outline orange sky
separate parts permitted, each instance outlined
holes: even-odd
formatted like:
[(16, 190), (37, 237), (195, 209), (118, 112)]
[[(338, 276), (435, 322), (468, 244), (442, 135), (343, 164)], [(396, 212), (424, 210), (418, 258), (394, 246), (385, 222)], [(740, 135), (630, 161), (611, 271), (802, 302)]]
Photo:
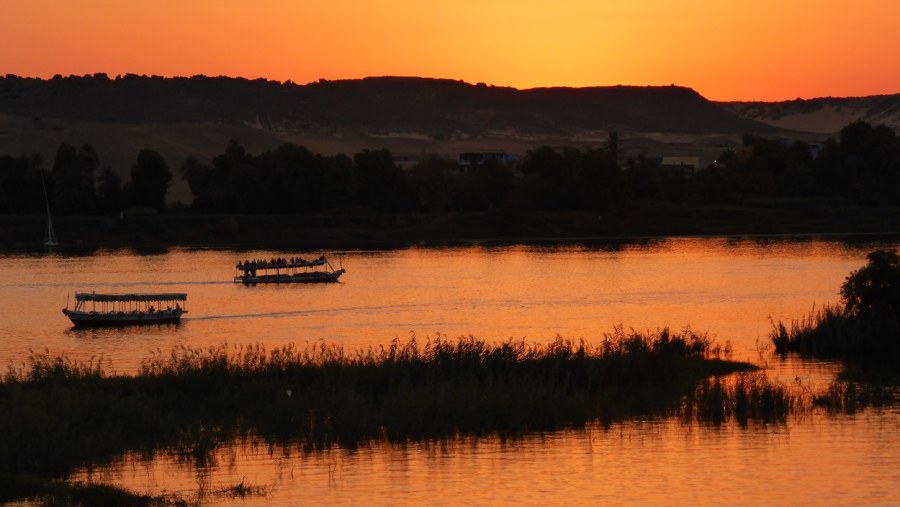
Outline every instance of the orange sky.
[(448, 78), (522, 88), (545, 86), (665, 85), (671, 83), (691, 87), (712, 100), (765, 100), (900, 93), (900, 1), (894, 0), (793, 0), (737, 2), (726, 0), (456, 0), (452, 2), (417, 0), (0, 0), (3, 24), (0, 34), (0, 73), (37, 77), (104, 72), (112, 76), (128, 73), (170, 76), (223, 75), (305, 83), (316, 80), (394, 75)]

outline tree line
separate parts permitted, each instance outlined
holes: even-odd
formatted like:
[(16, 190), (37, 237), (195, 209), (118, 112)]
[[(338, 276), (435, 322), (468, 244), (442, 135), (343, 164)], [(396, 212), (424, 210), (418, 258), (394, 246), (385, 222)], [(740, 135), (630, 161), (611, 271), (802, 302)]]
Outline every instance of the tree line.
[[(432, 154), (406, 169), (400, 167), (389, 150), (364, 150), (352, 155), (325, 156), (290, 143), (255, 156), (234, 140), (208, 164), (189, 157), (176, 172), (187, 183), (193, 196), (188, 212), (257, 214), (302, 213), (336, 209), (363, 209), (394, 213), (432, 213), (505, 209), (550, 211), (615, 211), (639, 199), (700, 204), (741, 204), (759, 198), (838, 198), (865, 205), (900, 205), (900, 144), (892, 127), (855, 122), (842, 129), (838, 138), (814, 145), (745, 135), (740, 149), (724, 151), (715, 163), (692, 174), (662, 165), (660, 160), (642, 155), (621, 157), (618, 134), (612, 132), (606, 142), (594, 148), (536, 147), (513, 165), (489, 157), (462, 170), (457, 161)], [(46, 170), (38, 156), (0, 156), (0, 214), (37, 213), (44, 211), (43, 187), (55, 214), (108, 215), (133, 207), (164, 210), (173, 174), (163, 156), (150, 149), (140, 151), (125, 183), (111, 167), (99, 168), (99, 156), (89, 144), (77, 147), (64, 143), (58, 148), (51, 169)]]
[(153, 150), (145, 149), (138, 153), (136, 162), (130, 171), (130, 180), (124, 183), (118, 173), (110, 167), (99, 168), (99, 154), (88, 144), (78, 147), (63, 142), (57, 149), (52, 167), (48, 170), (44, 168), (40, 156), (36, 155), (15, 157), (8, 155), (0, 156), (0, 214), (26, 214), (41, 213), (45, 210), (44, 192), (54, 213), (62, 215), (104, 215), (117, 214), (127, 208), (150, 208), (162, 212), (166, 206), (166, 194), (172, 178), (171, 172), (163, 156)]

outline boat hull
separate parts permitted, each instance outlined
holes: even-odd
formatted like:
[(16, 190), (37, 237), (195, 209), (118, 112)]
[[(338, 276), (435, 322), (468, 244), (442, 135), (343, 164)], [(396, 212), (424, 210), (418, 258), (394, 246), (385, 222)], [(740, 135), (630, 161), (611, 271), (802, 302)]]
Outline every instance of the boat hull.
[(237, 283), (242, 283), (246, 285), (250, 285), (262, 283), (330, 283), (337, 282), (339, 278), (346, 270), (340, 269), (339, 270), (327, 272), (323, 271), (289, 274), (283, 274), (261, 275), (254, 276), (246, 275), (236, 276), (234, 280)]
[(115, 312), (109, 313), (85, 312), (63, 309), (63, 313), (70, 319), (75, 327), (115, 327), (154, 324), (164, 324), (179, 323), (181, 317), (185, 311), (181, 310), (167, 310), (155, 312)]

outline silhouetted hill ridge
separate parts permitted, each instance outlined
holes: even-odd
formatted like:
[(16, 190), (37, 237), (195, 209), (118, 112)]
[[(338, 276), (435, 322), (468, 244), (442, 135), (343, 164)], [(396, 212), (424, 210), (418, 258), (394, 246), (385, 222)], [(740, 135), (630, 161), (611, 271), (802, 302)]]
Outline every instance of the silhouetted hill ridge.
[(507, 131), (561, 135), (568, 131), (607, 130), (689, 133), (714, 132), (736, 133), (773, 131), (771, 126), (741, 117), (706, 99), (692, 89), (676, 86), (651, 87), (623, 86), (579, 88), (554, 87), (521, 90), (443, 79), (396, 77), (376, 77), (353, 80), (321, 81), (304, 85), (256, 79), (199, 76), (170, 78), (128, 75), (112, 79), (101, 75), (58, 77), (48, 80), (10, 76), (0, 78), (0, 113), (25, 117), (121, 123), (186, 122), (231, 122), (257, 125), (266, 130), (355, 130), (372, 133), (416, 132), (437, 138), (462, 133), (476, 135), (485, 131)]

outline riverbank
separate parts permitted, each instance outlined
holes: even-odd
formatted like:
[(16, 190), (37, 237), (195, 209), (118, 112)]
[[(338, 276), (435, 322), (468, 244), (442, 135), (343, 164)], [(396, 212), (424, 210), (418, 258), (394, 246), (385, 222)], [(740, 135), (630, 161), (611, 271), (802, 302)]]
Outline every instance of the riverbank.
[[(839, 236), (900, 234), (900, 207), (865, 207), (840, 203), (798, 201), (739, 206), (691, 206), (660, 203), (636, 203), (621, 211), (608, 213), (566, 212), (553, 213), (500, 210), (476, 213), (422, 214), (377, 214), (364, 209), (300, 215), (200, 215), (173, 210), (165, 214), (134, 214), (118, 217), (70, 216), (54, 217), (54, 223), (61, 251), (106, 248), (151, 249), (173, 247), (320, 250), (395, 248), (412, 245), (452, 245), (456, 244), (572, 242), (617, 242), (659, 237), (699, 236), (766, 236), (789, 235)], [(0, 248), (9, 251), (39, 251), (46, 224), (46, 216), (0, 216)]]

